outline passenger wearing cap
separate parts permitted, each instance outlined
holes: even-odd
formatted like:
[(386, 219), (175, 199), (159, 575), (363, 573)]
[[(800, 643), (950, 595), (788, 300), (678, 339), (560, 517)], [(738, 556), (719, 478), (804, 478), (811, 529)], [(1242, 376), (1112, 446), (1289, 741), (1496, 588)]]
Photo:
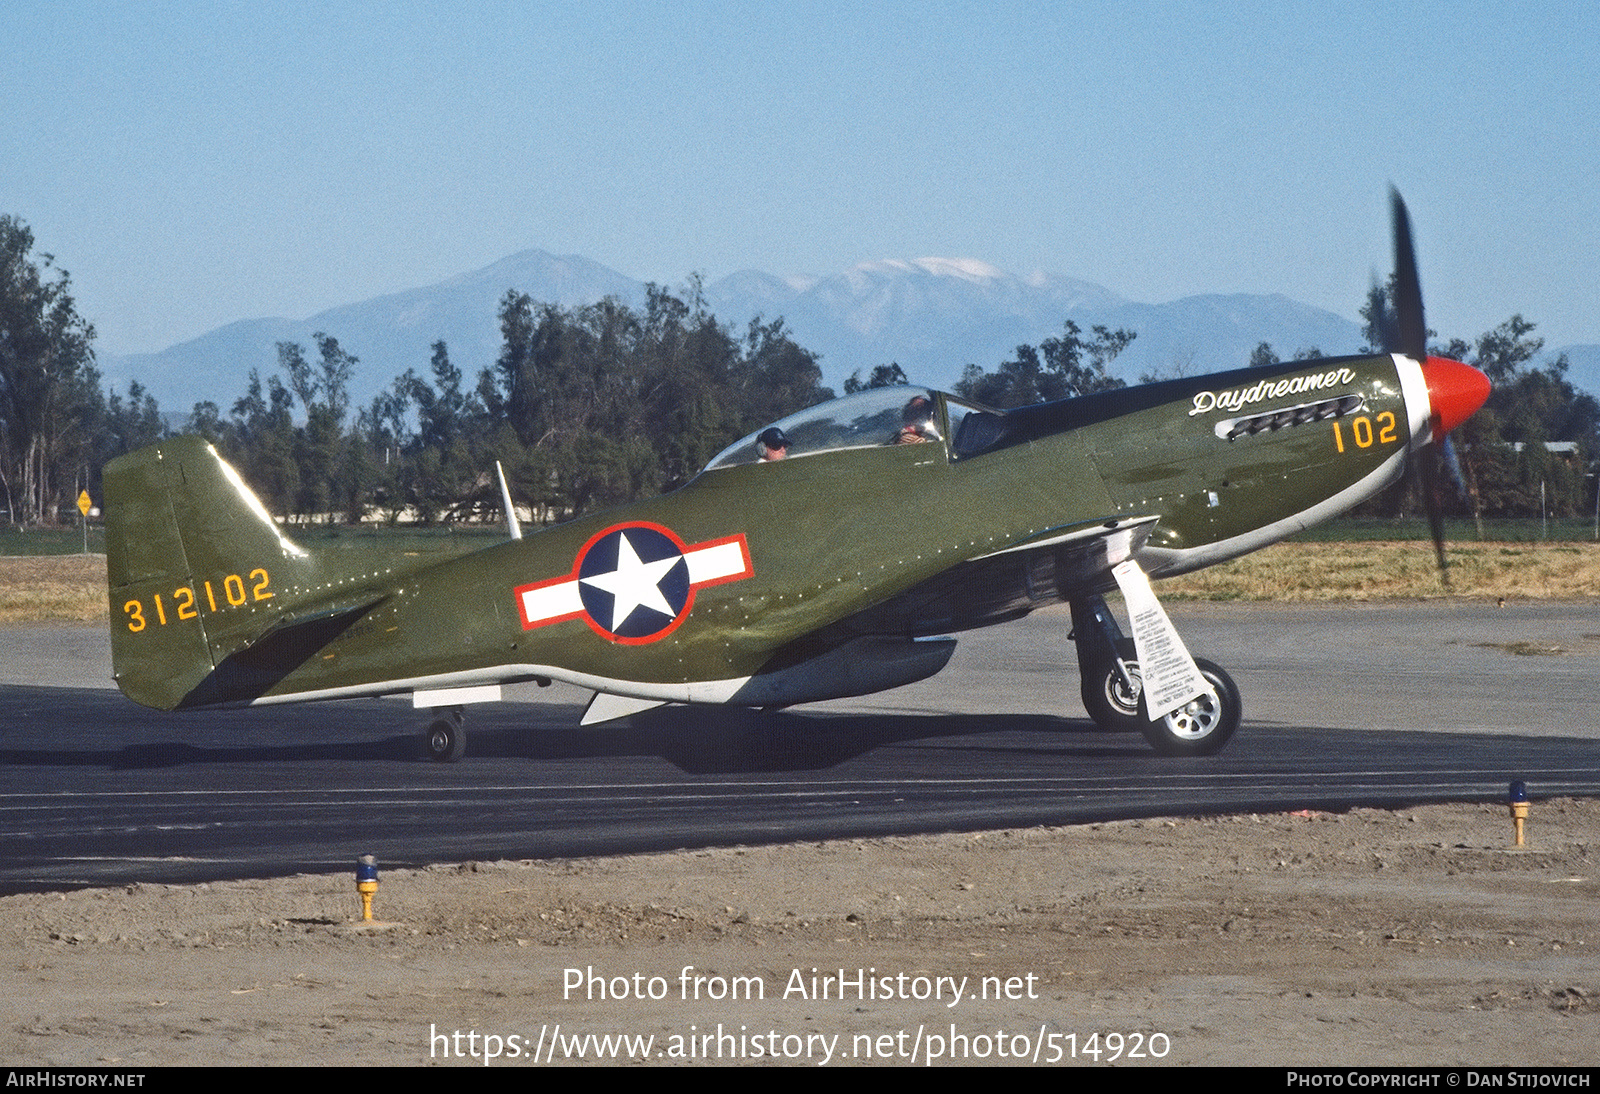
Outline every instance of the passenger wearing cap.
[(757, 445), (761, 460), (765, 463), (785, 459), (790, 441), (780, 428), (773, 426), (763, 431), (757, 438)]

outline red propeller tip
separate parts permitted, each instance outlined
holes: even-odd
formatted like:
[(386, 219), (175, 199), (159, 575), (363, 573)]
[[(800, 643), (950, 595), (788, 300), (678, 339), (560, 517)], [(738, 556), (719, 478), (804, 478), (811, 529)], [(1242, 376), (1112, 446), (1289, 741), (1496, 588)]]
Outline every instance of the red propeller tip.
[(1476, 368), (1450, 359), (1428, 356), (1421, 366), (1430, 401), (1431, 415), (1436, 430), (1436, 439), (1440, 439), (1466, 420), (1482, 406), (1489, 396), (1491, 388), (1488, 378)]

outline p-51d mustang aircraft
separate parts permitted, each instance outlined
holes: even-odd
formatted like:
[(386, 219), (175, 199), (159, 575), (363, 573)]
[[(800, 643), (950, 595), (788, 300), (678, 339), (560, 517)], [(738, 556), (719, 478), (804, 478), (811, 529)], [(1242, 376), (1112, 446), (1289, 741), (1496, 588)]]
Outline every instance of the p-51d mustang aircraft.
[[(1430, 481), (1431, 446), (1484, 403), (1489, 381), (1463, 363), (1429, 356), (1406, 209), (1394, 194), (1397, 323), (1388, 354), (1300, 361), (1177, 380), (1000, 412), (935, 391), (902, 387), (870, 390), (801, 411), (728, 447), (682, 490), (518, 538), (445, 562), (345, 550), (309, 552), (286, 537), (235, 471), (202, 439), (169, 439), (113, 462), (104, 471), (113, 663), (119, 687), (134, 701), (164, 710), (412, 693), (415, 706), (443, 709), (424, 737), (434, 759), (455, 760), (463, 753), (462, 705), (498, 699), (505, 683), (559, 680), (595, 690), (582, 722), (597, 723), (673, 702), (775, 707), (880, 691), (928, 677), (946, 666), (958, 631), (1005, 622), (1062, 599), (1070, 603), (1086, 708), (1104, 728), (1140, 728), (1159, 752), (1191, 756), (1220, 750), (1239, 724), (1240, 695), (1225, 671), (1188, 655), (1147, 581), (1232, 559), (1341, 513), (1397, 480), (1414, 457)], [(1121, 587), (1134, 633), (1125, 638), (1102, 595)]]

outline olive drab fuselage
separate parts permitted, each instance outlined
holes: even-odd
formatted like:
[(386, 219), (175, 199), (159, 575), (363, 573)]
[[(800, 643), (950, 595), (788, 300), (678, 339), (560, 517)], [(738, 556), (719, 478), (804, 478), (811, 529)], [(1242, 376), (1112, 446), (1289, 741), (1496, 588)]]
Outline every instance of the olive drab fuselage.
[(937, 407), (924, 444), (869, 443), (806, 454), (798, 440), (786, 460), (714, 466), (674, 493), (597, 514), (445, 561), (359, 550), (304, 551), (283, 535), (227, 465), (202, 441), (180, 437), (114, 462), (106, 472), (113, 651), (119, 685), (135, 700), (164, 709), (458, 687), (551, 677), (609, 692), (679, 701), (740, 702), (741, 682), (815, 658), (863, 636), (918, 637), (1011, 619), (1039, 604), (1108, 589), (1110, 567), (1131, 553), (1153, 577), (1186, 571), (1255, 549), (1356, 504), (1400, 476), (1406, 452), (1427, 422), (1427, 394), (1411, 360), (1382, 355), (1295, 362), (1110, 392), (998, 414), (929, 392)]

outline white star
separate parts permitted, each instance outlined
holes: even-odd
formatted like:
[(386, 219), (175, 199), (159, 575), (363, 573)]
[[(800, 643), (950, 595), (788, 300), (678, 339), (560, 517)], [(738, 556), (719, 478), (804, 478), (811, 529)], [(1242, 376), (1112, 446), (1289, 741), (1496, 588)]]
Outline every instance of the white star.
[(680, 560), (681, 556), (676, 555), (653, 562), (641, 562), (625, 532), (619, 534), (617, 567), (614, 571), (583, 578), (582, 582), (612, 594), (614, 598), (613, 614), (608, 629), (615, 632), (638, 606), (644, 606), (672, 618), (676, 614), (660, 590), (659, 583)]

